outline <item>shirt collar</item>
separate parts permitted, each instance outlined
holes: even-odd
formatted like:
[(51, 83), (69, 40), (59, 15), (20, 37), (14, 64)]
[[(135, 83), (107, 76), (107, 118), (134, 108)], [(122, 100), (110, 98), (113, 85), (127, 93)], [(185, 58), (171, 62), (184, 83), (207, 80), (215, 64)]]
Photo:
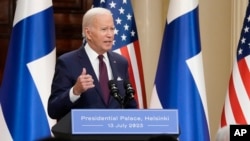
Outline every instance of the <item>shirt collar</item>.
[[(88, 43), (86, 43), (85, 48), (85, 50), (88, 56), (91, 61), (97, 59), (99, 54), (98, 54), (90, 47)], [(107, 52), (103, 54), (105, 60), (108, 60)]]

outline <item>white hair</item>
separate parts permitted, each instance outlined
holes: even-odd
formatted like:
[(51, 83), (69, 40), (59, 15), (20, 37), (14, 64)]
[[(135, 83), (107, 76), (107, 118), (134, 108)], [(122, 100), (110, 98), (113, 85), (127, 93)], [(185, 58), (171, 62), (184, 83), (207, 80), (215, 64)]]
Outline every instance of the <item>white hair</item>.
[(85, 37), (84, 30), (85, 28), (89, 26), (93, 23), (93, 19), (97, 16), (99, 15), (108, 14), (112, 15), (111, 11), (107, 9), (100, 7), (96, 7), (89, 9), (84, 15), (82, 21), (82, 36)]

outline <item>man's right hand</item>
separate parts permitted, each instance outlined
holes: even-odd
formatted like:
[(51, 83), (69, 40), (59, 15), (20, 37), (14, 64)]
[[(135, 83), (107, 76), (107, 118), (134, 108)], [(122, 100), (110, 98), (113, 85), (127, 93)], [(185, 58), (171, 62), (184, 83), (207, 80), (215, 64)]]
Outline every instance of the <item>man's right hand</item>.
[(86, 69), (87, 68), (83, 68), (81, 75), (78, 77), (76, 82), (74, 86), (73, 87), (73, 91), (74, 95), (81, 95), (81, 94), (89, 89), (94, 87), (95, 86), (93, 82), (94, 82), (94, 81), (91, 75), (87, 74)]

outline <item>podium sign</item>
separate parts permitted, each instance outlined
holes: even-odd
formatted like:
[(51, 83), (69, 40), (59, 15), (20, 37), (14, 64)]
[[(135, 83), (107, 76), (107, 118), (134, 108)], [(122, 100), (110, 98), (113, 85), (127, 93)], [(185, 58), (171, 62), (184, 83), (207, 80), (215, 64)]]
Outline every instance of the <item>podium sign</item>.
[(178, 110), (160, 109), (114, 109), (73, 109), (71, 112), (72, 135), (83, 134), (81, 135), (87, 134), (142, 134), (179, 134), (178, 115)]

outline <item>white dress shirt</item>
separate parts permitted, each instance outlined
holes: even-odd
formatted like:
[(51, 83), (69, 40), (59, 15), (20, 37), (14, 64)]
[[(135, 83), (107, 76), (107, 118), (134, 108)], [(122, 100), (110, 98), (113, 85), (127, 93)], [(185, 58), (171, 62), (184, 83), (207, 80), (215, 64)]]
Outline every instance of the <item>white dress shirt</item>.
[[(98, 55), (100, 54), (98, 54), (90, 47), (88, 43), (87, 42), (84, 48), (89, 59), (94, 70), (98, 80), (99, 80), (99, 62)], [(109, 80), (111, 80), (113, 77), (111, 68), (107, 53), (105, 53), (103, 54), (104, 58), (103, 59), (106, 65), (108, 73)], [(71, 102), (75, 102), (76, 100), (80, 98), (80, 95), (74, 95), (73, 92), (73, 86), (70, 90), (69, 95)], [(88, 73), (88, 71), (86, 68), (86, 73)]]

